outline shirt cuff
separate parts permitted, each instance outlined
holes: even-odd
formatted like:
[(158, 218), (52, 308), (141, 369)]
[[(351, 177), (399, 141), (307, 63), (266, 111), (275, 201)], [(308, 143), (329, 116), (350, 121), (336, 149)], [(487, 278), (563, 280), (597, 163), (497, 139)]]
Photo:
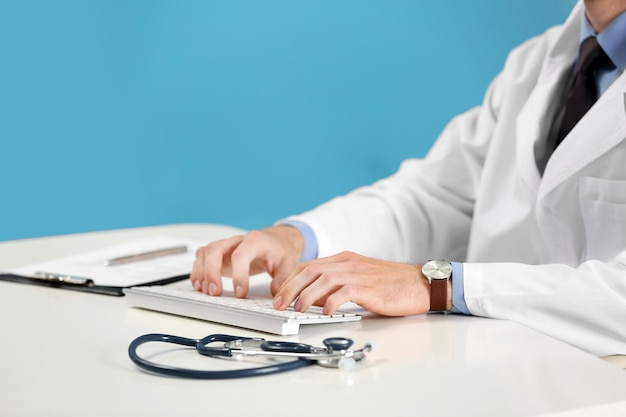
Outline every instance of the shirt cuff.
[(452, 313), (458, 313), (462, 314), (471, 315), (464, 298), (464, 287), (463, 264), (456, 262), (451, 262), (453, 271), (452, 274), (452, 296), (453, 308), (449, 311)]
[(285, 225), (293, 227), (299, 230), (302, 235), (304, 239), (304, 247), (303, 252), (299, 261), (300, 263), (311, 260), (316, 259), (318, 255), (318, 250), (317, 239), (313, 231), (310, 226), (305, 223), (298, 221), (285, 221), (280, 223), (281, 225)]

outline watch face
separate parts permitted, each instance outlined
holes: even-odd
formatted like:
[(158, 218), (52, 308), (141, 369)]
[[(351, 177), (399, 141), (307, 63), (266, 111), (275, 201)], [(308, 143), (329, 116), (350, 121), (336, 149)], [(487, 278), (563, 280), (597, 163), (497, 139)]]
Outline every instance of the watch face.
[(430, 261), (423, 265), (422, 270), (423, 274), (427, 276), (430, 279), (446, 279), (450, 277), (452, 273), (452, 267), (450, 263), (446, 261), (440, 260), (434, 260)]

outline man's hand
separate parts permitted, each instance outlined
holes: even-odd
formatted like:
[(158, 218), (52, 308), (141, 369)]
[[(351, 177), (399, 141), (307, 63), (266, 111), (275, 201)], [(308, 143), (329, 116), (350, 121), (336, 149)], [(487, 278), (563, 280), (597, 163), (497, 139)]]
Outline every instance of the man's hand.
[(303, 251), (304, 240), (298, 229), (288, 226), (274, 226), (258, 231), (253, 231), (243, 236), (237, 236), (211, 243), (197, 250), (196, 257), (190, 277), (195, 289), (211, 295), (222, 295), (222, 276), (232, 276), (236, 296), (241, 298), (247, 296), (249, 287), (249, 276), (263, 272), (268, 272), (273, 278), (271, 289), (273, 295), (283, 282), (295, 268)]
[[(421, 265), (397, 263), (373, 259), (349, 252), (345, 252), (333, 256), (303, 263), (297, 267), (283, 283), (275, 295), (274, 302), (275, 309), (283, 310), (295, 301), (294, 308), (298, 311), (304, 311), (312, 305), (323, 306), (324, 314), (332, 314), (344, 303), (353, 302), (372, 312), (389, 316), (403, 316), (424, 313), (430, 309), (430, 285), (421, 272)], [(447, 306), (451, 306), (451, 295)]]

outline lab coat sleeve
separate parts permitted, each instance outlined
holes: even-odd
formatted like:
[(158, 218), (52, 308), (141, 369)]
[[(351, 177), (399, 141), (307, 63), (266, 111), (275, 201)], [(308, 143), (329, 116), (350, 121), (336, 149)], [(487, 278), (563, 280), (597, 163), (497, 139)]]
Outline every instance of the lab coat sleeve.
[(544, 333), (596, 355), (626, 354), (626, 267), (626, 249), (610, 262), (588, 261), (575, 268), (561, 264), (531, 265), (512, 263), (464, 263), (464, 279), (465, 301), (472, 315), (511, 320)]
[(420, 262), (434, 258), (443, 258), (461, 261), (465, 259), (477, 183), (496, 117), (499, 93), (497, 77), (489, 88), (482, 106), (470, 110), (452, 120), (448, 125), (424, 159), (409, 159), (403, 162), (399, 170), (393, 175), (366, 187), (361, 187), (346, 195), (335, 198), (311, 211), (283, 220), (304, 222), (313, 230), (317, 241), (318, 257), (324, 257), (343, 251), (351, 251), (364, 255), (393, 261), (408, 262)]

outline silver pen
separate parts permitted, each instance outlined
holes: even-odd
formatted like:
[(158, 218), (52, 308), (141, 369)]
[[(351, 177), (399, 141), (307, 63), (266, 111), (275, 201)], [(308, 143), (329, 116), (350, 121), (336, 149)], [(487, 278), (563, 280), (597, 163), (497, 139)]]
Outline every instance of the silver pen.
[(127, 255), (103, 261), (105, 266), (112, 266), (141, 261), (153, 259), (165, 256), (179, 254), (187, 252), (188, 249), (186, 245), (181, 245), (179, 246), (169, 247), (135, 254)]

